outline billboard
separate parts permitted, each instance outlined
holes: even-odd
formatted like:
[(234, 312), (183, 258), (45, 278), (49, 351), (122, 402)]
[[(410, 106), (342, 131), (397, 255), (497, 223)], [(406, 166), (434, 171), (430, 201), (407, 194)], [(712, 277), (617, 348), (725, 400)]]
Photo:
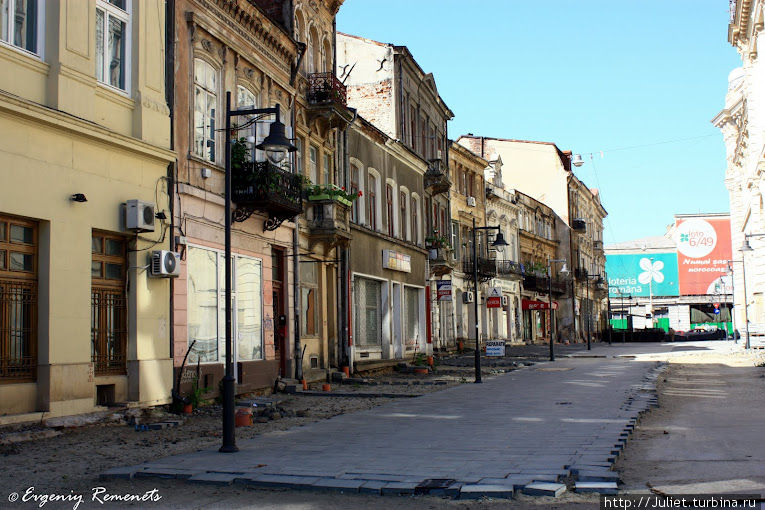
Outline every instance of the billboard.
[(632, 296), (679, 296), (678, 279), (678, 266), (677, 255), (673, 252), (668, 253), (612, 254), (606, 256), (606, 271), (608, 276), (609, 292), (609, 297)]
[(679, 276), (679, 290), (681, 295), (701, 295), (718, 293), (721, 287), (725, 287), (728, 262), (731, 258), (731, 237), (729, 217), (705, 217), (677, 218), (674, 238), (677, 248), (677, 260)]

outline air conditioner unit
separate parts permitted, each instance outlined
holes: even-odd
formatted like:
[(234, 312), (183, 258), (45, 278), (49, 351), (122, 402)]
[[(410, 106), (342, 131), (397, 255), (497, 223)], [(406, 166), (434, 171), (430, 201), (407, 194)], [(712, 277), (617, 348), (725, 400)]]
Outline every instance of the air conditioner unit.
[(151, 253), (150, 268), (150, 276), (155, 277), (160, 277), (164, 278), (171, 277), (177, 277), (180, 273), (180, 257), (179, 253), (165, 250), (156, 250)]
[(463, 303), (473, 303), (475, 300), (475, 295), (473, 291), (467, 291), (463, 293)]
[(509, 305), (509, 296), (504, 296), (504, 294), (501, 298), (501, 306), (504, 307), (505, 307)]
[(468, 197), (467, 198), (467, 205), (473, 207), (477, 206), (476, 205), (476, 201), (475, 197), (471, 196), (470, 196)]
[(125, 218), (126, 229), (137, 232), (151, 232), (155, 230), (154, 222), (155, 218), (155, 211), (154, 204), (145, 202), (138, 200), (130, 200), (126, 201)]

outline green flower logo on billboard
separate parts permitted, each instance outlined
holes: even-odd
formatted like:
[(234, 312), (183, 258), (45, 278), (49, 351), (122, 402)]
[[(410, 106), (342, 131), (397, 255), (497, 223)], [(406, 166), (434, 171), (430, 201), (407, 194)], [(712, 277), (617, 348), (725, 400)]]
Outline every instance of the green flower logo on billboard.
[(657, 283), (662, 283), (664, 280), (664, 275), (662, 272), (665, 263), (659, 260), (653, 261), (648, 258), (642, 258), (639, 263), (640, 268), (644, 271), (638, 275), (638, 280), (641, 284), (646, 285), (653, 281)]
[(687, 234), (681, 234), (680, 237), (680, 242), (688, 242), (689, 240), (689, 235)]

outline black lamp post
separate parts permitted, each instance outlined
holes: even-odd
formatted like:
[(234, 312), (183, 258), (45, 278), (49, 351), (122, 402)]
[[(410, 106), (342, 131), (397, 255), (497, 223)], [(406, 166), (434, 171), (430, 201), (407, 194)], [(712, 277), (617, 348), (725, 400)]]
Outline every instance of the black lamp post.
[(225, 375), (223, 379), (222, 444), (219, 451), (223, 453), (232, 453), (238, 451), (235, 441), (235, 384), (233, 360), (232, 321), (232, 307), (231, 296), (232, 282), (231, 249), (232, 212), (231, 193), (232, 176), (231, 165), (231, 121), (233, 117), (256, 115), (274, 115), (275, 119), (270, 126), (269, 135), (256, 148), (267, 152), (268, 156), (277, 163), (283, 159), (287, 152), (293, 152), (297, 150), (285, 136), (285, 126), (280, 121), (280, 107), (277, 103), (274, 108), (250, 108), (231, 110), (231, 92), (226, 92), (225, 140), (225, 189), (224, 193), (225, 215), (225, 344), (226, 351), (225, 360)]
[(587, 298), (586, 300), (588, 312), (586, 315), (587, 325), (587, 350), (591, 350), (591, 331), (590, 327), (592, 308), (592, 303), (590, 299), (589, 292), (589, 285), (590, 277), (601, 278), (601, 274), (595, 274), (591, 275), (587, 274), (586, 277), (586, 293)]
[(566, 266), (566, 259), (548, 259), (547, 269), (548, 277), (548, 300), (550, 316), (550, 338), (549, 343), (550, 361), (555, 361), (554, 350), (554, 345), (556, 332), (554, 312), (552, 302), (552, 270), (553, 264), (562, 262), (563, 266), (559, 272), (561, 274), (565, 275), (569, 273), (569, 271)]
[(473, 245), (472, 249), (473, 253), (473, 274), (475, 294), (474, 304), (475, 326), (475, 352), (474, 356), (475, 374), (475, 383), (481, 383), (480, 353), (479, 334), (478, 305), (478, 273), (477, 242), (476, 234), (477, 230), (498, 230), (497, 235), (492, 245), (497, 251), (501, 252), (508, 244), (504, 239), (499, 226), (476, 227), (475, 222), (475, 218), (473, 218), (472, 225), (473, 229), (472, 234)]
[[(749, 238), (754, 237), (760, 237), (765, 236), (765, 233), (757, 233), (755, 234), (745, 234), (745, 238), (740, 250), (742, 253), (742, 277), (743, 281), (744, 303), (745, 332), (746, 334), (745, 349), (750, 349), (751, 345), (750, 340), (748, 311), (745, 264), (745, 253), (754, 251), (749, 242)], [(732, 262), (738, 262), (737, 260)], [(735, 336), (735, 330), (734, 332), (734, 338)]]

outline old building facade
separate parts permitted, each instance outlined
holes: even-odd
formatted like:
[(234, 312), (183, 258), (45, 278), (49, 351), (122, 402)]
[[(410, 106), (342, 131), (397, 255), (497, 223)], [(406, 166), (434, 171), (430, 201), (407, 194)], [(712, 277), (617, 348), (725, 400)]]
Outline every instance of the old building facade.
[[(600, 203), (600, 197), (597, 190), (590, 190), (575, 175), (572, 168), (573, 155), (567, 151), (561, 151), (554, 143), (544, 142), (484, 137), (469, 135), (459, 137), (458, 142), (478, 154), (495, 153), (500, 155), (504, 163), (503, 182), (509, 187), (519, 191), (550, 207), (558, 221), (563, 222), (558, 234), (560, 259), (565, 259), (575, 275), (567, 303), (567, 310), (559, 310), (562, 339), (574, 341), (584, 340), (587, 335), (593, 336), (602, 330), (592, 324), (603, 325), (607, 319), (607, 301), (605, 283), (605, 257), (603, 249), (603, 221), (607, 213)], [(584, 249), (587, 259), (580, 262), (577, 258)], [(580, 209), (590, 217), (582, 218), (575, 215)], [(592, 286), (597, 288), (595, 296), (588, 298)], [(588, 265), (582, 271), (576, 272), (577, 265)]]
[(159, 1), (18, 1), (3, 4), (0, 18), (3, 28), (0, 38), (0, 161), (0, 357), (0, 414), (5, 422), (88, 412), (119, 401), (145, 406), (169, 402), (172, 383), (172, 362), (170, 352), (169, 279), (156, 276), (152, 262), (155, 250), (167, 250), (171, 232), (168, 194), (172, 163), (164, 61), (165, 2)]
[(728, 42), (738, 50), (742, 60), (742, 66), (729, 73), (725, 106), (711, 122), (722, 131), (727, 155), (727, 166), (724, 181), (729, 192), (733, 259), (746, 261), (746, 295), (744, 295), (744, 269), (739, 261), (733, 263), (735, 298), (735, 320), (741, 331), (746, 317), (755, 325), (751, 329), (763, 333), (765, 320), (765, 237), (757, 236), (748, 239), (752, 251), (738, 253), (748, 235), (765, 233), (765, 214), (763, 196), (765, 169), (765, 66), (758, 50), (759, 38), (762, 34), (765, 15), (765, 3), (761, 0), (748, 1), (738, 0), (731, 3), (730, 20), (728, 30)]

